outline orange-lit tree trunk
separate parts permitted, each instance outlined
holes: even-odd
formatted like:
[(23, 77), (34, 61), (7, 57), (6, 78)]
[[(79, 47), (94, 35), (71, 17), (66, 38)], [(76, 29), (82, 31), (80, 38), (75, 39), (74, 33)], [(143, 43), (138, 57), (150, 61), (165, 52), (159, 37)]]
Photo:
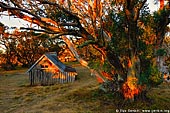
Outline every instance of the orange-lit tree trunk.
[(164, 5), (164, 0), (160, 0), (160, 9), (163, 9)]
[(134, 100), (134, 96), (139, 94), (140, 92), (139, 88), (137, 84), (138, 83), (138, 79), (137, 79), (140, 73), (139, 70), (136, 65), (138, 64), (140, 68), (140, 61), (138, 55), (138, 39), (139, 35), (138, 32), (138, 28), (137, 21), (138, 21), (141, 8), (142, 8), (147, 0), (145, 0), (141, 2), (140, 1), (136, 7), (136, 5), (135, 0), (127, 0), (125, 4), (124, 5), (124, 10), (127, 23), (127, 30), (128, 46), (129, 50), (128, 51), (128, 59), (127, 72), (127, 76), (125, 82), (122, 87), (124, 96), (125, 98)]

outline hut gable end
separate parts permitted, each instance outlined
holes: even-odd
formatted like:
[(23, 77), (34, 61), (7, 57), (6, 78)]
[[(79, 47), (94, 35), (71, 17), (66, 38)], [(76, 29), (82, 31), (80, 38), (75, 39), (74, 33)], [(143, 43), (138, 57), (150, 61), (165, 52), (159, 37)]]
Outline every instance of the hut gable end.
[(50, 84), (59, 83), (72, 82), (74, 81), (76, 76), (77, 76), (77, 73), (75, 69), (71, 67), (65, 65), (61, 62), (58, 59), (56, 54), (52, 53), (47, 53), (43, 55), (28, 69), (27, 73), (29, 74), (30, 83), (31, 85), (42, 84), (46, 84), (46, 85)]

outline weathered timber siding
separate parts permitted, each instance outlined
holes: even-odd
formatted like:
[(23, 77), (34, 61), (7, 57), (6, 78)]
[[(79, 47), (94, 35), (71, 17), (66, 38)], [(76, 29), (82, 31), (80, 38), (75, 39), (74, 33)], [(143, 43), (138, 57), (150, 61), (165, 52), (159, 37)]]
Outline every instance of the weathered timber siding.
[[(30, 71), (29, 74), (30, 85), (51, 85), (61, 83), (66, 83), (75, 81), (76, 74), (74, 73), (76, 72), (64, 72), (52, 73), (49, 71), (47, 70), (49, 69), (34, 69)], [(54, 76), (57, 76), (55, 79)]]

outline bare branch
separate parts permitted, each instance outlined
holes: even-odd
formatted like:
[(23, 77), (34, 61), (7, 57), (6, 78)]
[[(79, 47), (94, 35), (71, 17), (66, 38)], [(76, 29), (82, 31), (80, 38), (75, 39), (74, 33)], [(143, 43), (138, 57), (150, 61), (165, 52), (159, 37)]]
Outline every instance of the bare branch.
[[(67, 23), (68, 27), (70, 25), (72, 26), (76, 26), (76, 27), (80, 28), (80, 33), (81, 31), (83, 39), (84, 38), (91, 39), (92, 40), (95, 38), (90, 34), (88, 33), (84, 27), (83, 28), (80, 22), (80, 18), (76, 15), (69, 11), (63, 7), (62, 8), (59, 4), (47, 1), (43, 0), (37, 0), (42, 4), (47, 4), (56, 6), (56, 7), (64, 12), (74, 18), (77, 22), (78, 23), (72, 23), (73, 24), (71, 25), (71, 22), (70, 24)], [(66, 24), (62, 26), (64, 26), (67, 24), (65, 23)], [(82, 34), (87, 34), (85, 35)]]
[(61, 10), (67, 14), (68, 14), (72, 17), (76, 19), (78, 21), (79, 21), (79, 17), (75, 15), (74, 14), (63, 7), (62, 8), (59, 4), (47, 1), (43, 0), (37, 0), (42, 4), (47, 4), (56, 6), (57, 8)]
[(59, 23), (59, 25), (64, 26), (69, 26), (78, 27), (78, 24), (76, 23)]
[(138, 20), (140, 11), (142, 7), (143, 7), (147, 0), (145, 0), (143, 1), (137, 5), (138, 6), (134, 9), (135, 11), (134, 21), (137, 21)]
[(56, 34), (56, 32), (53, 32), (41, 29), (30, 28), (20, 27), (21, 30), (32, 30), (40, 32), (42, 32), (50, 34)]
[(9, 6), (2, 2), (0, 2), (0, 7), (1, 7), (6, 10), (11, 10), (11, 11), (15, 10), (24, 12), (30, 15), (31, 15), (37, 19), (41, 20), (40, 19), (40, 17), (32, 13), (27, 10), (20, 8), (13, 7)]

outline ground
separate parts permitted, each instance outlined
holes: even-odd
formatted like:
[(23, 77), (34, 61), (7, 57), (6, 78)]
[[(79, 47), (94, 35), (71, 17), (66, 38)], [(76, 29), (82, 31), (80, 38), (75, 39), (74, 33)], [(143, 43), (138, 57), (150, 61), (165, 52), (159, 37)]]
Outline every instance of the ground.
[(125, 111), (128, 112), (144, 112), (144, 110), (150, 110), (150, 112), (154, 110), (164, 110), (164, 112), (170, 112), (170, 84), (166, 83), (161, 84), (158, 88), (153, 88), (149, 91), (147, 95), (150, 101), (143, 101), (131, 102), (122, 99), (118, 99), (115, 95), (111, 94), (107, 94), (99, 90), (99, 85), (97, 82), (95, 77), (90, 75), (90, 72), (85, 68), (79, 65), (75, 64), (74, 66), (78, 72), (79, 75), (78, 80), (72, 83), (52, 85), (53, 86), (35, 86), (31, 87), (29, 84), (28, 75), (25, 73), (28, 69), (23, 69), (12, 71), (0, 71), (0, 113), (114, 113), (119, 110), (121, 112)]

